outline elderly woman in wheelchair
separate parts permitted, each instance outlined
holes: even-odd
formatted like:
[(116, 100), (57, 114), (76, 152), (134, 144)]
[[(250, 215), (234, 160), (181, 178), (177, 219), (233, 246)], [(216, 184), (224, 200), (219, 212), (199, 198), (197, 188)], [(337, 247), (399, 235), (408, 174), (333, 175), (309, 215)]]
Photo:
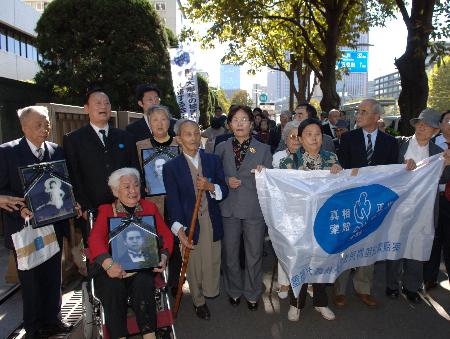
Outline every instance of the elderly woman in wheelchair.
[[(105, 314), (105, 321), (111, 338), (124, 338), (128, 335), (127, 326), (127, 301), (129, 301), (136, 315), (137, 323), (144, 339), (155, 338), (156, 322), (156, 310), (154, 280), (154, 275), (164, 270), (173, 247), (173, 236), (153, 203), (141, 198), (140, 192), (140, 174), (135, 168), (123, 168), (113, 172), (109, 178), (108, 183), (116, 199), (114, 203), (101, 205), (98, 210), (98, 215), (89, 236), (89, 247), (91, 260), (98, 269), (94, 274), (95, 290), (102, 303)], [(113, 234), (108, 228), (108, 220), (113, 217), (132, 218), (153, 215), (157, 234), (161, 240), (160, 261), (156, 268), (136, 271), (132, 273), (126, 272), (120, 263), (114, 261), (110, 253), (109, 241)], [(122, 236), (132, 261), (138, 261), (143, 254), (136, 253), (143, 241), (141, 233), (134, 227), (134, 231), (124, 228), (121, 235), (114, 234), (116, 236)], [(118, 260), (124, 265), (123, 260)]]

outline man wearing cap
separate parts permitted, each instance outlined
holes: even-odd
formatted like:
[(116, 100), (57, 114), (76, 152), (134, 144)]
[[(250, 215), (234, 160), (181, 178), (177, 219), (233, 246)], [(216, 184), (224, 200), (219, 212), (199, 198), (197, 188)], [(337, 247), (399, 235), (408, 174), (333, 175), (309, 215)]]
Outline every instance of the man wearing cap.
[[(430, 156), (443, 152), (443, 150), (430, 141), (434, 134), (438, 133), (440, 114), (433, 109), (427, 108), (421, 112), (418, 118), (411, 119), (410, 124), (415, 128), (415, 134), (410, 137), (399, 137), (399, 163), (405, 163), (412, 162), (417, 163)], [(419, 261), (405, 258), (403, 259), (386, 261), (386, 295), (394, 299), (398, 298), (399, 294), (399, 280), (402, 284), (402, 292), (406, 295), (407, 299), (414, 303), (418, 303), (422, 300), (417, 292), (422, 289), (423, 275), (423, 263)], [(435, 206), (435, 213), (437, 210), (437, 203)]]
[[(365, 99), (360, 103), (356, 117), (356, 122), (359, 127), (342, 135), (340, 144), (339, 161), (343, 168), (348, 169), (365, 167), (370, 166), (394, 164), (398, 163), (398, 144), (395, 138), (378, 130), (377, 122), (383, 110), (382, 106), (375, 99)], [(375, 307), (377, 303), (371, 294), (373, 284), (374, 264), (362, 267), (357, 267), (353, 278), (353, 284), (356, 292), (362, 302), (370, 307)], [(346, 303), (345, 297), (350, 270), (345, 270), (338, 278), (335, 283), (335, 295), (334, 302), (337, 307), (343, 307)]]
[[(425, 288), (428, 290), (437, 286), (437, 281), (441, 259), (441, 252), (443, 252), (445, 266), (448, 274), (450, 274), (450, 181), (448, 181), (439, 185), (439, 210), (438, 225), (436, 229), (433, 245), (429, 261), (424, 263), (424, 278)], [(449, 110), (440, 115), (440, 124), (441, 134), (436, 137), (435, 144), (444, 150), (448, 150), (450, 147), (450, 110)]]

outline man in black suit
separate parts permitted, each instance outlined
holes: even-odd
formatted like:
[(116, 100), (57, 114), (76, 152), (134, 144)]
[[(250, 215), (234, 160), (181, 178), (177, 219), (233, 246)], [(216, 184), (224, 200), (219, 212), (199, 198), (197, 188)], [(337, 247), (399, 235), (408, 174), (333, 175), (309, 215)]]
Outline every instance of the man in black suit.
[[(111, 116), (111, 106), (108, 96), (98, 89), (88, 92), (83, 109), (89, 114), (90, 123), (64, 136), (63, 141), (64, 150), (66, 154), (68, 168), (72, 183), (76, 200), (80, 203), (83, 213), (83, 217), (87, 219), (86, 211), (105, 203), (112, 203), (115, 199), (107, 184), (108, 178), (113, 171), (125, 167), (133, 167), (139, 170), (139, 162), (133, 136), (126, 131), (108, 126), (108, 122)], [(85, 241), (87, 236), (85, 225), (79, 225), (82, 229)]]
[[(136, 92), (137, 99), (138, 101), (138, 105), (142, 108), (144, 115), (141, 119), (131, 123), (124, 129), (128, 132), (134, 136), (136, 142), (150, 138), (152, 133), (151, 131), (146, 113), (151, 106), (160, 105), (161, 92), (159, 88), (152, 84), (142, 84), (137, 87)], [(174, 136), (173, 127), (176, 121), (175, 119), (170, 119), (169, 135)]]
[(332, 138), (334, 139), (337, 137), (336, 132), (337, 127), (336, 124), (338, 120), (339, 120), (341, 115), (340, 111), (336, 109), (331, 109), (328, 115), (328, 123), (324, 124), (323, 127), (323, 133), (328, 135)]
[[(45, 141), (50, 133), (50, 125), (47, 108), (40, 106), (31, 106), (18, 110), (18, 114), (24, 137), (11, 141), (0, 146), (0, 193), (12, 196), (23, 197), (24, 193), (19, 174), (18, 167), (64, 159), (63, 149), (56, 144)], [(72, 326), (62, 321), (60, 313), (61, 299), (61, 251), (37, 267), (24, 271), (18, 270), (18, 275), (21, 285), (23, 304), (23, 320), (26, 333), (25, 338), (37, 338), (41, 335), (49, 336), (59, 332), (70, 332)], [(21, 214), (32, 215), (26, 207), (22, 206), (20, 212), (16, 210), (7, 211), (3, 212), (3, 223), (5, 230), (5, 240), (7, 248), (14, 250), (11, 235), (21, 230), (24, 224)], [(53, 224), (60, 248), (62, 249), (64, 231), (67, 230), (68, 223), (64, 221)]]
[[(362, 101), (358, 108), (356, 118), (356, 122), (359, 128), (345, 133), (341, 136), (339, 157), (339, 161), (343, 168), (348, 169), (380, 165), (397, 164), (399, 151), (397, 142), (395, 138), (378, 130), (377, 122), (384, 109), (375, 99), (367, 99)], [(357, 268), (353, 278), (354, 287), (362, 302), (370, 307), (374, 307), (378, 304), (371, 295), (371, 291), (373, 279), (374, 264)], [(342, 308), (346, 303), (345, 297), (347, 281), (351, 270), (343, 271), (335, 283), (335, 305)]]

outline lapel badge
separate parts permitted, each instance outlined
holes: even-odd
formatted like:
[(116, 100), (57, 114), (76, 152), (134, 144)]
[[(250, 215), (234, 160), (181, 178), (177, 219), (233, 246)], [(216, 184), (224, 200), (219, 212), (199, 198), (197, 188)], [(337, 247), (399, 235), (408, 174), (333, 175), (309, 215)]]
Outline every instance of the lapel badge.
[(249, 150), (250, 152), (254, 154), (255, 152), (256, 154), (256, 149), (254, 147), (250, 147)]

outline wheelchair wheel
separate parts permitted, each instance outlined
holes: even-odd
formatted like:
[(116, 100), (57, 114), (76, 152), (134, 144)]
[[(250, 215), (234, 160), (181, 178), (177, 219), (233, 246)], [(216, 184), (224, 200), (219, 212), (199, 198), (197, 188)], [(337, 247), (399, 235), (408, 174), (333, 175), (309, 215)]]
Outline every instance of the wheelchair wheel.
[(83, 334), (85, 339), (92, 339), (96, 338), (96, 325), (95, 312), (91, 297), (89, 291), (89, 286), (88, 282), (82, 282), (82, 289), (83, 311), (83, 320), (82, 318)]

